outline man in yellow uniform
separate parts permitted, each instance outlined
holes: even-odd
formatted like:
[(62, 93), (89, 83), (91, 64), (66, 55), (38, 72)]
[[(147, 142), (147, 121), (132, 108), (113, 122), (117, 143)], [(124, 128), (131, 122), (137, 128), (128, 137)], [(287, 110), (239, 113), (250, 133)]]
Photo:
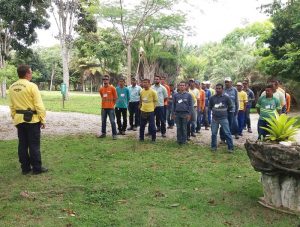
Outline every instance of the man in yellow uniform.
[(21, 164), (22, 174), (26, 175), (32, 170), (34, 174), (40, 174), (49, 170), (42, 166), (40, 150), (40, 142), (41, 128), (45, 128), (45, 121), (46, 113), (44, 105), (42, 101), (40, 93), (36, 84), (29, 81), (32, 79), (32, 73), (31, 68), (27, 65), (20, 65), (17, 69), (19, 80), (12, 84), (9, 89), (10, 105), (11, 115), (15, 125), (16, 125), (19, 139), (18, 151), (19, 161)]
[(145, 127), (148, 121), (149, 121), (149, 131), (152, 137), (152, 142), (155, 142), (156, 138), (156, 132), (154, 116), (154, 111), (156, 106), (158, 102), (158, 96), (156, 91), (151, 88), (150, 87), (150, 80), (148, 79), (144, 79), (143, 82), (143, 88), (140, 94), (140, 108), (141, 112), (140, 117), (140, 133), (139, 137), (140, 141), (144, 141), (144, 135)]

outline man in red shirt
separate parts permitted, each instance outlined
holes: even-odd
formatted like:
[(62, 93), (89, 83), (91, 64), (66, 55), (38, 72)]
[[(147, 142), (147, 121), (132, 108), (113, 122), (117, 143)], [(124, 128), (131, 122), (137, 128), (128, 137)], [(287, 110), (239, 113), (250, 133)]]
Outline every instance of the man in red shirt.
[(117, 98), (117, 93), (115, 87), (109, 84), (110, 79), (109, 75), (104, 75), (103, 78), (103, 87), (100, 88), (99, 91), (102, 101), (102, 108), (101, 112), (102, 122), (102, 134), (98, 137), (101, 138), (105, 138), (106, 136), (106, 124), (107, 116), (109, 116), (109, 118), (111, 125), (112, 131), (112, 135), (114, 140), (117, 139), (117, 135), (115, 119), (115, 113), (114, 108)]

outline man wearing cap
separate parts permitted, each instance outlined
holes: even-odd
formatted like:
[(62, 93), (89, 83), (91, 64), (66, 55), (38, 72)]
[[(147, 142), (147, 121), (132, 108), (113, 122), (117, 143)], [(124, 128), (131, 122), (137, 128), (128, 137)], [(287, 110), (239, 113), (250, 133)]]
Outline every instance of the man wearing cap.
[[(160, 76), (156, 75), (154, 78), (154, 84), (151, 88), (155, 91), (157, 92), (158, 100), (157, 105), (155, 108), (155, 116), (158, 129), (160, 125), (160, 129), (162, 137), (166, 137), (166, 119), (164, 105), (165, 102), (168, 98), (168, 96), (166, 88), (162, 85), (161, 86), (160, 80), (161, 80)], [(158, 123), (159, 121), (159, 125)]]
[[(231, 100), (233, 108), (231, 110), (228, 114), (229, 128), (230, 126), (231, 134), (234, 135), (237, 140), (239, 138), (238, 133), (238, 127), (237, 118), (239, 107), (238, 96), (238, 92), (236, 88), (234, 86), (233, 88), (231, 77), (227, 77), (224, 79), (225, 85), (224, 94), (228, 96)], [(223, 143), (226, 139), (223, 131), (221, 127), (220, 132), (220, 136)]]
[(20, 65), (17, 69), (19, 80), (12, 84), (9, 89), (10, 106), (11, 116), (17, 129), (19, 142), (18, 149), (18, 155), (23, 175), (29, 174), (32, 170), (34, 174), (40, 174), (48, 171), (48, 169), (42, 166), (40, 147), (41, 128), (45, 128), (46, 111), (39, 91), (37, 85), (31, 82), (32, 76), (31, 68), (27, 65)]
[[(206, 81), (205, 85), (206, 83), (206, 88), (210, 90), (211, 94), (212, 97), (215, 93), (215, 89), (211, 88), (211, 82), (210, 81)], [(208, 113), (208, 122), (210, 126), (211, 124), (211, 111), (209, 108)]]
[(139, 113), (140, 113), (139, 109), (139, 105), (141, 88), (137, 83), (136, 79), (133, 77), (131, 80), (131, 85), (128, 87), (130, 95), (129, 105), (128, 110), (129, 108), (129, 119), (130, 127), (127, 129), (130, 130), (136, 131), (140, 123), (140, 118)]
[(249, 81), (248, 79), (244, 79), (243, 84), (243, 90), (247, 93), (247, 97), (248, 101), (246, 107), (245, 115), (245, 119), (244, 128), (246, 128), (250, 134), (251, 133), (252, 133), (251, 125), (250, 112), (252, 105), (252, 104), (255, 99), (254, 93), (249, 87)]
[(243, 84), (240, 82), (238, 82), (237, 85), (238, 95), (239, 103), (238, 120), (238, 133), (241, 137), (243, 135), (242, 132), (244, 127), (245, 119), (245, 115), (246, 107), (248, 100), (247, 94), (244, 90), (243, 92)]

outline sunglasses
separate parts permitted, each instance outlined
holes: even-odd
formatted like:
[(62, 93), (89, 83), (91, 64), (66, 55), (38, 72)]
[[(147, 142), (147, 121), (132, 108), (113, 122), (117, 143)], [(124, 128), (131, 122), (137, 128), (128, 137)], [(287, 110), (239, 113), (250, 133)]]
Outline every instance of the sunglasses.
[(105, 79), (101, 79), (104, 80), (109, 80), (107, 78), (103, 78)]

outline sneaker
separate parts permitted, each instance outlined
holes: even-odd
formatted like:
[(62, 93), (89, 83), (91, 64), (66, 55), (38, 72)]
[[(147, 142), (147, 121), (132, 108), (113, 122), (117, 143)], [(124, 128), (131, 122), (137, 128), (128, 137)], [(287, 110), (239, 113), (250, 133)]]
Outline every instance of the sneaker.
[(235, 139), (239, 139), (239, 137), (236, 133), (235, 138)]
[(116, 134), (118, 135), (122, 135), (121, 131), (120, 131)]
[(102, 134), (97, 137), (98, 138), (105, 138), (106, 136), (106, 134)]
[(117, 140), (117, 135), (113, 135), (112, 138), (113, 136), (113, 140)]
[(125, 131), (121, 131), (121, 135), (125, 135)]
[(161, 130), (162, 129), (158, 128), (157, 127), (156, 132), (160, 132)]
[(246, 126), (245, 128), (244, 126), (243, 130), (247, 130)]
[(205, 127), (205, 130), (209, 130), (209, 128), (207, 127)]
[(133, 128), (132, 126), (126, 129), (129, 130), (129, 131), (134, 129)]
[(225, 140), (221, 140), (220, 143), (220, 145), (225, 145), (226, 143), (226, 141)]
[(190, 141), (191, 140), (190, 137), (187, 137), (187, 140)]
[(192, 138), (193, 137), (196, 137), (196, 134), (195, 133), (191, 133)]
[(196, 133), (199, 134), (200, 132), (200, 130), (196, 130)]
[(251, 128), (248, 128), (248, 133), (252, 133), (252, 132)]
[(161, 135), (164, 139), (166, 136), (165, 132), (164, 134)]
[(228, 153), (232, 154), (234, 151), (233, 147), (232, 149), (231, 147), (229, 150), (228, 148)]
[(40, 167), (42, 168), (38, 171), (33, 171), (33, 173), (31, 174), (36, 175), (41, 174), (49, 171), (48, 170), (48, 169), (44, 167)]
[(133, 131), (137, 131), (137, 127), (133, 127), (132, 129)]

